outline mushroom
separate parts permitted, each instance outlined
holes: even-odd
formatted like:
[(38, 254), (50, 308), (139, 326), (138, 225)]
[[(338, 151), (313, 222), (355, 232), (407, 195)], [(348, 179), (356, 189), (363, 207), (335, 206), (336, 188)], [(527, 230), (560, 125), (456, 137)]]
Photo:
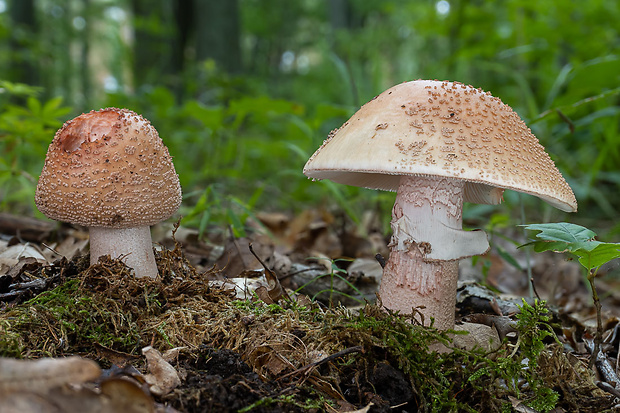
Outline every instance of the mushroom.
[(181, 187), (168, 150), (149, 121), (132, 111), (125, 109), (107, 108), (81, 115), (67, 122), (57, 132), (49, 147), (42, 172), (36, 189), (35, 202), (39, 210), (51, 219), (82, 225), (89, 228), (91, 265), (97, 263), (99, 256), (109, 255), (113, 258), (121, 257), (128, 266), (133, 268), (137, 277), (156, 277), (158, 273), (154, 255), (149, 227), (170, 217), (178, 208), (181, 202)]
[(435, 327), (443, 330), (453, 328), (455, 321), (455, 300), (458, 277), (458, 260), (487, 252), (489, 245), (484, 231), (462, 231), (462, 201), (487, 204), (501, 203), (504, 188), (537, 196), (555, 207), (567, 212), (577, 211), (577, 204), (573, 192), (529, 128), (511, 108), (489, 93), (457, 82), (429, 80), (417, 80), (397, 85), (385, 91), (358, 110), (340, 129), (333, 131), (304, 167), (304, 174), (313, 179), (329, 179), (337, 183), (398, 192), (392, 213), (390, 251), (379, 290), (380, 303), (388, 309), (411, 315), (414, 307), (420, 307), (424, 324), (429, 325), (432, 317)]

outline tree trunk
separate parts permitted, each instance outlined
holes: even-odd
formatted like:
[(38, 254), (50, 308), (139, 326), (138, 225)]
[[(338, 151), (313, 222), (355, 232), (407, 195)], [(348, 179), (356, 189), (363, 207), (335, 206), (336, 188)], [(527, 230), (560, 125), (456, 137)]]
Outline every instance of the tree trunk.
[(91, 40), (90, 42), (91, 25), (92, 21), (90, 20), (91, 14), (90, 10), (91, 0), (82, 0), (83, 4), (83, 8), (82, 16), (85, 20), (85, 24), (81, 36), (76, 36), (80, 43), (80, 69), (81, 91), (82, 96), (79, 103), (83, 110), (88, 110), (90, 107), (90, 103), (92, 100), (92, 86), (89, 55)]
[(137, 89), (144, 85), (178, 86), (176, 78), (182, 72), (182, 47), (177, 42), (179, 38), (174, 20), (176, 8), (176, 3), (163, 0), (132, 0), (131, 4), (134, 18), (135, 41), (133, 47), (134, 63), (133, 61), (134, 85)]
[(9, 3), (9, 14), (12, 22), (10, 43), (11, 55), (8, 80), (15, 82), (23, 83), (33, 85), (39, 85), (39, 77), (37, 67), (35, 63), (28, 52), (37, 41), (36, 37), (38, 30), (38, 25), (36, 20), (34, 0), (11, 0)]
[(195, 0), (196, 40), (196, 58), (198, 62), (208, 59), (212, 59), (225, 71), (229, 73), (235, 73), (241, 70), (240, 32), (239, 9), (238, 0)]

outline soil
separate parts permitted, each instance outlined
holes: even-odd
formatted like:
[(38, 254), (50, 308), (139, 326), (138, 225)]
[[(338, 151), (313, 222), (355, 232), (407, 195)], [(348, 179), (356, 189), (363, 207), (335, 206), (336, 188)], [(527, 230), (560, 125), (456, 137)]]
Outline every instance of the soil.
[[(254, 293), (242, 298), (232, 282), (223, 282), (223, 268), (214, 264), (212, 243), (202, 254), (175, 239), (168, 239), (156, 256), (161, 277), (156, 280), (136, 279), (122, 261), (102, 258), (97, 265), (89, 266), (89, 256), (77, 254), (72, 258), (57, 258), (48, 264), (32, 257), (21, 257), (0, 276), (0, 356), (27, 359), (76, 355), (96, 361), (102, 368), (102, 376), (90, 384), (95, 391), (112, 378), (122, 378), (140, 391), (140, 401), (145, 396), (149, 409), (125, 411), (210, 412), (321, 412), (513, 411), (610, 411), (618, 400), (610, 393), (616, 385), (601, 373), (601, 362), (616, 363), (620, 333), (616, 318), (605, 316), (606, 343), (596, 367), (589, 366), (593, 326), (577, 317), (575, 309), (544, 306), (550, 317), (548, 324), (534, 324), (532, 338), (515, 330), (515, 303), (485, 289), (485, 293), (467, 291), (459, 316), (494, 325), (504, 339), (504, 345), (491, 351), (462, 349), (451, 346), (451, 335), (415, 324), (411, 318), (387, 313), (372, 302), (349, 309), (330, 298), (322, 302), (292, 291), (291, 277), (272, 270), (279, 248), (267, 248), (271, 256), (262, 258), (273, 265), (261, 272), (242, 265), (234, 274), (249, 281), (258, 271), (264, 283)], [(154, 373), (141, 352), (147, 345), (164, 352), (164, 357), (181, 379), (180, 385), (161, 395), (147, 385), (147, 374)], [(439, 341), (451, 351), (438, 353), (430, 350)], [(538, 357), (528, 372), (528, 355)], [(549, 325), (556, 335), (539, 333)], [(261, 248), (258, 236), (253, 239), (256, 251)], [(13, 237), (13, 245), (26, 243)], [(295, 264), (296, 254), (288, 255)], [(0, 370), (0, 395), (3, 378)]]

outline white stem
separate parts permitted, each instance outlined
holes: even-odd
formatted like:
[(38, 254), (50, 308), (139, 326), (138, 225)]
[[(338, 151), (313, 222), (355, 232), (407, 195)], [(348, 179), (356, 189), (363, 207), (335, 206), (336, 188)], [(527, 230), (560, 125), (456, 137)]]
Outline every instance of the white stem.
[(149, 226), (121, 229), (94, 227), (89, 227), (90, 237), (90, 259), (91, 265), (97, 263), (100, 256), (107, 255), (114, 259), (120, 257), (127, 266), (134, 269), (136, 277), (146, 277), (157, 278), (158, 272), (153, 251), (150, 230)]
[(411, 314), (413, 307), (426, 307), (420, 311), (424, 316), (424, 324), (429, 326), (431, 316), (435, 319), (435, 327), (445, 330), (454, 327), (456, 294), (458, 275), (458, 259), (486, 252), (489, 247), (485, 232), (477, 231), (462, 231), (463, 181), (445, 178), (421, 177), (402, 177), (392, 215), (392, 224), (393, 235), (390, 244), (390, 255), (384, 271), (379, 292), (382, 304), (389, 309), (399, 311), (403, 314)]

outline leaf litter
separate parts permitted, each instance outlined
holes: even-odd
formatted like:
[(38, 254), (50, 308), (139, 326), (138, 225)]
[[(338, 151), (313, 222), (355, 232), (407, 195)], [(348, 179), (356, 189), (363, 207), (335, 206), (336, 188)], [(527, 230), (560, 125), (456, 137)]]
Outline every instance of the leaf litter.
[[(90, 268), (87, 256), (80, 255), (84, 239), (74, 232), (58, 237), (74, 257), (43, 260), (22, 256), (2, 277), (10, 283), (0, 281), (0, 348), (4, 357), (66, 361), (68, 356), (97, 361), (102, 374), (84, 384), (68, 378), (66, 383), (26, 386), (22, 392), (35, 401), (30, 411), (50, 411), (53, 402), (69, 408), (82, 404), (84, 411), (109, 408), (130, 411), (232, 412), (323, 411), (501, 411), (510, 405), (516, 411), (550, 411), (548, 400), (539, 395), (558, 394), (553, 411), (603, 411), (612, 409), (617, 401), (601, 383), (609, 384), (596, 369), (589, 368), (588, 343), (592, 341), (593, 327), (584, 315), (590, 310), (585, 303), (550, 309), (550, 322), (557, 339), (545, 337), (535, 365), (511, 353), (524, 345), (514, 319), (519, 310), (516, 301), (490, 291), (464, 290), (470, 299), (460, 313), (504, 331), (505, 341), (501, 348), (490, 352), (457, 349), (442, 355), (428, 350), (437, 341), (451, 347), (449, 334), (412, 324), (406, 317), (385, 313), (369, 300), (378, 282), (376, 266), (372, 264), (377, 234), (362, 228), (368, 239), (324, 213), (310, 212), (291, 220), (281, 214), (265, 224), (274, 229), (270, 236), (254, 231), (247, 240), (219, 236), (200, 241), (187, 231), (183, 241), (168, 238), (156, 252), (160, 279), (136, 279), (121, 261), (104, 258)], [(618, 357), (618, 319), (608, 314), (605, 352), (610, 360)], [(262, 287), (238, 295), (241, 288), (227, 279), (263, 279)], [(0, 368), (0, 384), (13, 380)], [(25, 402), (17, 396), (8, 400), (21, 408)], [(533, 386), (542, 386), (551, 392), (538, 394)], [(303, 286), (310, 297), (294, 291)], [(30, 282), (37, 282), (38, 288), (23, 287)], [(533, 373), (542, 378), (541, 384), (533, 380)], [(347, 260), (338, 260), (348, 248)], [(251, 241), (256, 255), (248, 249)]]

